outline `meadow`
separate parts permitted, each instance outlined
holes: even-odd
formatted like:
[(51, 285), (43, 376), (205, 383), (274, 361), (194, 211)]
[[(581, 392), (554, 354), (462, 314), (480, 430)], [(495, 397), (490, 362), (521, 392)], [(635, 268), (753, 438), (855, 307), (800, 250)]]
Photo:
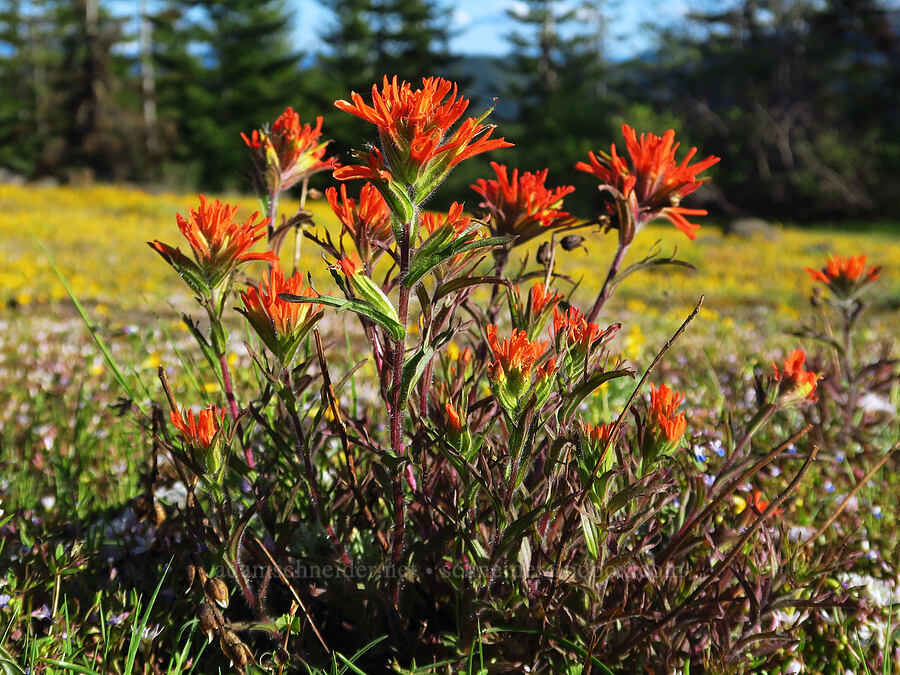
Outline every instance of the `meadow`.
[[(7, 672), (213, 672), (238, 658), (227, 650), (231, 632), (218, 627), (226, 659), (207, 643), (203, 616), (192, 617), (183, 597), (194, 583), (184, 563), (205, 557), (205, 544), (185, 555), (184, 478), (168, 458), (156, 427), (136, 423), (131, 413), (166, 401), (157, 376), (160, 365), (170, 373), (175, 398), (207, 404), (222, 400), (222, 381), (207, 369), (180, 314), (193, 312), (193, 296), (146, 242), (177, 240), (175, 217), (197, 203), (195, 194), (151, 193), (132, 188), (0, 186), (0, 523), (3, 527), (0, 575), (0, 662)], [(818, 432), (818, 457), (797, 487), (789, 486), (799, 442), (722, 501), (722, 518), (741, 531), (753, 509), (766, 510), (758, 490), (772, 496), (786, 490), (780, 520), (803, 533), (813, 532), (852, 491), (853, 501), (824, 539), (836, 547), (813, 585), (843, 592), (821, 603), (771, 605), (766, 634), (786, 634), (754, 658), (764, 672), (785, 672), (802, 662), (809, 672), (863, 672), (871, 664), (886, 674), (900, 667), (900, 636), (895, 629), (900, 598), (897, 582), (897, 460), (857, 485), (898, 436), (896, 410), (900, 397), (890, 341), (900, 334), (900, 246), (895, 225), (856, 228), (774, 225), (769, 232), (747, 237), (725, 234), (715, 224), (704, 222), (694, 243), (666, 223), (646, 226), (624, 264), (642, 259), (654, 244), (697, 268), (642, 269), (628, 278), (600, 315), (601, 322), (622, 322), (608, 354), (625, 357), (639, 375), (704, 294), (703, 307), (656, 373), (687, 394), (688, 419), (695, 430), (675, 461), (690, 474), (691, 489), (665, 507), (663, 522), (714, 483), (737, 419), (752, 412), (754, 387), (798, 344), (823, 371), (832, 361), (815, 341), (795, 334), (820, 311), (809, 303), (815, 285), (803, 268), (820, 268), (831, 254), (867, 254), (869, 264), (882, 267), (877, 291), (854, 339), (873, 363), (878, 352), (888, 380), (861, 415), (873, 430), (864, 442)], [(480, 614), (492, 629), (443, 630), (416, 668), (416, 651), (379, 654), (397, 672), (461, 672), (513, 672), (530, 658), (496, 646), (497, 615)], [(351, 372), (350, 415), (385, 431), (386, 423), (370, 410), (377, 397), (372, 363), (355, 366), (354, 351), (363, 338), (344, 316), (326, 315), (320, 326), (335, 382)], [(558, 253), (558, 289), (577, 284), (571, 302), (586, 304), (598, 293), (615, 248), (615, 235), (585, 231), (584, 247)], [(312, 641), (290, 602), (277, 602), (270, 625), (240, 609), (230, 625), (241, 635), (261, 630)], [(226, 353), (240, 392), (263, 386), (239, 316), (234, 316)], [(582, 672), (581, 660), (606, 673), (588, 654), (594, 647), (557, 642), (541, 665), (567, 663), (566, 672)], [(335, 289), (318, 248), (304, 240), (300, 264), (322, 293)], [(254, 646), (249, 671), (285, 672), (287, 651), (271, 642)], [(797, 568), (785, 579), (774, 566), (768, 570), (779, 583), (760, 592), (749, 611), (759, 613), (768, 595), (808, 582)], [(624, 401), (618, 379), (601, 387), (589, 408), (606, 415)], [(793, 411), (765, 436), (763, 453), (807, 420)], [(339, 224), (323, 199), (308, 203), (320, 232), (339, 233)], [(43, 246), (89, 316), (89, 331), (38, 243)], [(711, 673), (743, 669), (699, 645)], [(242, 204), (241, 218), (258, 208), (253, 195), (224, 195), (226, 201)], [(340, 645), (339, 617), (325, 616), (325, 641)], [(509, 268), (535, 257), (538, 240), (512, 253)], [(327, 672), (360, 672), (346, 649)], [(797, 564), (798, 552), (774, 541), (774, 523), (767, 544)], [(349, 645), (380, 640), (355, 626)], [(459, 361), (463, 343), (454, 339), (447, 348), (450, 361)], [(290, 663), (316, 673), (306, 652)], [(320, 394), (313, 391), (301, 399), (313, 411)], [(281, 213), (294, 213), (298, 202), (284, 198)], [(281, 257), (288, 261), (295, 242), (290, 234)], [(132, 390), (128, 397), (114, 374), (116, 367)], [(493, 608), (514, 623), (516, 610)], [(93, 337), (98, 336), (110, 351), (107, 360)], [(253, 493), (247, 478), (235, 490)]]

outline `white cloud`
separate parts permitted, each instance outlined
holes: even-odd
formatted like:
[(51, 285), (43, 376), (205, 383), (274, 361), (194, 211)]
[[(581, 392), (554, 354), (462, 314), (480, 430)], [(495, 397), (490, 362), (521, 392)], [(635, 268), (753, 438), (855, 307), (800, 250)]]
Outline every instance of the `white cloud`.
[(472, 17), (470, 13), (460, 8), (453, 9), (453, 16), (452, 20), (455, 27), (460, 28), (467, 28), (472, 22)]

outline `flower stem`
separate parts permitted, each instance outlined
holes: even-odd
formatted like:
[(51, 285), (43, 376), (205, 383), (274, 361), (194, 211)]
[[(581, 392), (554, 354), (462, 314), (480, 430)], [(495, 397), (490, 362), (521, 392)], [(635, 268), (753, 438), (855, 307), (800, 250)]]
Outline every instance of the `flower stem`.
[(268, 241), (271, 242), (275, 232), (275, 220), (277, 213), (278, 192), (268, 194), (268, 200), (267, 217), (269, 220), (267, 227)]
[[(321, 496), (318, 484), (304, 436), (300, 419), (296, 408), (297, 398), (293, 388), (288, 368), (282, 367), (282, 379), (284, 386), (282, 398), (291, 420), (297, 442), (297, 446), (303, 466), (305, 481), (309, 490), (310, 498), (314, 513), (318, 521), (324, 528), (329, 540), (345, 566), (350, 567), (352, 563), (345, 549), (338, 538), (333, 527), (321, 507)], [(288, 391), (294, 400), (288, 400)]]
[[(302, 238), (302, 225), (298, 222), (295, 231), (294, 249), (293, 258), (293, 272), (296, 273), (299, 268), (299, 264)], [(304, 178), (302, 183), (299, 205), (300, 212), (305, 209), (308, 192), (308, 178)]]
[[(390, 407), (390, 431), (392, 452), (397, 459), (404, 454), (403, 433), (405, 418), (405, 402), (401, 399), (402, 389), (402, 374), (406, 343), (406, 329), (408, 314), (410, 290), (401, 283), (399, 288), (398, 311), (399, 322), (404, 328), (403, 337), (395, 341), (393, 353), (393, 371)], [(391, 557), (391, 563), (394, 568), (391, 578), (391, 593), (395, 608), (399, 606), (399, 580), (396, 567), (402, 558), (405, 527), (405, 506), (403, 498), (401, 473), (396, 473), (393, 478), (392, 485), (394, 512), (394, 528)], [(407, 223), (403, 230), (403, 236), (400, 242), (400, 256), (399, 279), (403, 279), (408, 272), (410, 257), (410, 243), (409, 239), (411, 223)]]
[(587, 317), (587, 322), (594, 322), (601, 309), (612, 293), (612, 284), (617, 274), (629, 245), (620, 243), (618, 247), (607, 276), (603, 286), (596, 300)]

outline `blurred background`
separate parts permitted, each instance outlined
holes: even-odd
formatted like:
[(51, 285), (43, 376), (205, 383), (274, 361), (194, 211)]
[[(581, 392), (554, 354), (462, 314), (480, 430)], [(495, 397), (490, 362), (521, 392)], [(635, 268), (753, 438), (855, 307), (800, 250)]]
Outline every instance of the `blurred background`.
[[(891, 220), (900, 212), (900, 4), (891, 0), (565, 0), (225, 0), (3, 0), (0, 4), (0, 182), (127, 183), (158, 189), (247, 191), (248, 155), (239, 135), (273, 120), (289, 104), (310, 122), (320, 113), (335, 153), (346, 162), (348, 150), (373, 137), (373, 127), (336, 110), (332, 102), (353, 90), (366, 93), (385, 73), (414, 81), (430, 73), (455, 79), (477, 113), (496, 104), (493, 119), (516, 148), (489, 156), (527, 170), (549, 167), (552, 184), (589, 185), (566, 201), (596, 200), (590, 177), (577, 175), (572, 166), (589, 152), (621, 142), (621, 123), (658, 133), (674, 127), (683, 144), (726, 159), (710, 172), (715, 179), (701, 195), (710, 209), (726, 218), (749, 214), (792, 221)], [(486, 157), (463, 164), (441, 195), (449, 201), (478, 176), (489, 174)]]

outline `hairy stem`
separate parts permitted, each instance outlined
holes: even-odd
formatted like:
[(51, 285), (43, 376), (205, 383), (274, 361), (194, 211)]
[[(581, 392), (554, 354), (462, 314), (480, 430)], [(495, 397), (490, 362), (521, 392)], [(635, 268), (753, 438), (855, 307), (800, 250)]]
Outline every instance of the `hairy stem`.
[[(405, 352), (410, 290), (400, 283), (399, 288), (398, 311), (399, 322), (404, 328), (404, 336), (395, 342), (393, 352), (393, 371), (390, 406), (390, 426), (391, 448), (395, 457), (400, 457), (404, 454), (403, 433), (405, 418), (405, 402), (401, 400), (402, 388), (402, 374)], [(392, 485), (394, 516), (394, 528), (391, 558), (391, 563), (394, 568), (391, 580), (391, 593), (395, 608), (399, 606), (399, 580), (396, 568), (402, 558), (404, 546), (403, 542), (405, 530), (405, 507), (403, 497), (401, 474), (396, 473), (393, 478)], [(410, 257), (410, 234), (411, 222), (404, 226), (402, 239), (399, 243), (400, 253), (399, 279), (402, 280), (408, 272)]]

